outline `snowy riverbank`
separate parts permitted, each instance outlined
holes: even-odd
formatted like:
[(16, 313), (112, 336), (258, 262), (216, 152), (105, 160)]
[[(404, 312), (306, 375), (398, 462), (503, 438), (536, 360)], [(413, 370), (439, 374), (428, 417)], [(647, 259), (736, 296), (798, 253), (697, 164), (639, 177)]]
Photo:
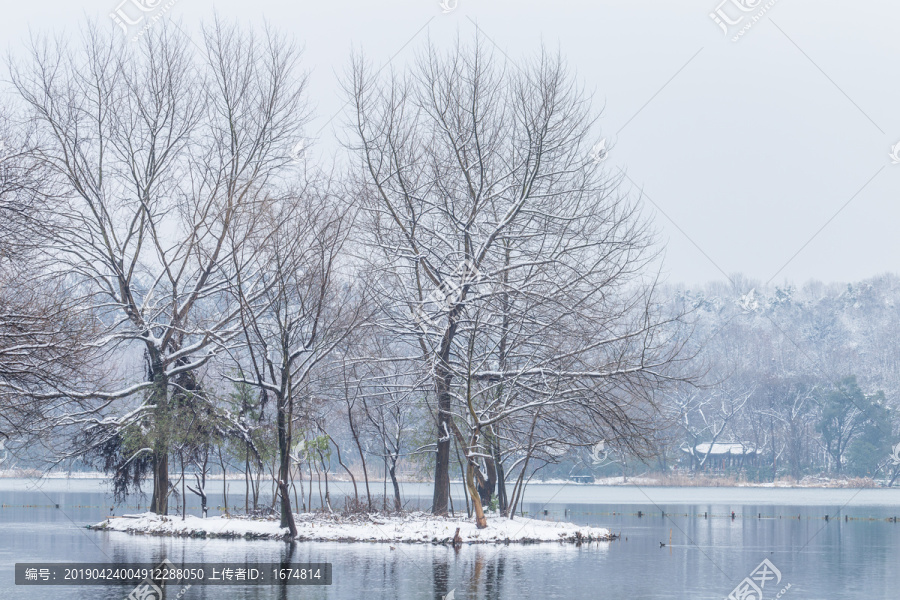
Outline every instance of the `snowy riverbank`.
[[(295, 515), (298, 532), (297, 539), (301, 541), (319, 541), (452, 544), (457, 529), (462, 544), (485, 543), (519, 543), (608, 541), (616, 538), (608, 529), (524, 518), (509, 519), (497, 516), (488, 516), (488, 528), (479, 530), (471, 519), (450, 517), (440, 518), (424, 513), (411, 513), (403, 516), (357, 515), (346, 517), (336, 515), (306, 514)], [(161, 517), (152, 513), (114, 517), (89, 527), (89, 529), (151, 535), (260, 539), (286, 539), (286, 530), (279, 527), (279, 521), (262, 519), (188, 516), (184, 519), (178, 516)]]
[(700, 487), (739, 488), (786, 488), (809, 489), (816, 488), (865, 489), (887, 487), (887, 481), (868, 478), (831, 478), (823, 476), (807, 476), (798, 481), (787, 478), (781, 478), (776, 481), (756, 482), (740, 480), (727, 476), (715, 476), (703, 474), (691, 475), (676, 474), (651, 477), (616, 477), (598, 478), (588, 482), (577, 482), (569, 479), (553, 478), (536, 482), (531, 482), (528, 486), (545, 485), (569, 485), (583, 487), (595, 486), (600, 487), (677, 487), (681, 488)]

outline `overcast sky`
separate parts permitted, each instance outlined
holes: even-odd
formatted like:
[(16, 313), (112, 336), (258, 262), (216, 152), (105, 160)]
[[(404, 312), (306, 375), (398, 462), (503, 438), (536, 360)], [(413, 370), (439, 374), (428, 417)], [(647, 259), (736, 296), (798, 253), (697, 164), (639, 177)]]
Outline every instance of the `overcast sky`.
[[(602, 133), (613, 147), (605, 165), (613, 171), (624, 170), (632, 187), (640, 189), (666, 248), (663, 270), (668, 281), (696, 284), (739, 272), (764, 282), (852, 281), (899, 269), (900, 164), (892, 164), (891, 148), (900, 141), (900, 54), (897, 31), (900, 20), (900, 2), (866, 0), (854, 3), (825, 0), (695, 0), (606, 0), (592, 1), (446, 0), (448, 12), (435, 0), (285, 2), (281, 0), (170, 0), (168, 15), (190, 34), (216, 11), (223, 17), (261, 25), (264, 19), (293, 36), (305, 47), (304, 63), (311, 73), (310, 97), (318, 115), (308, 133), (327, 148), (340, 123), (341, 94), (337, 81), (352, 48), (363, 49), (374, 63), (402, 65), (430, 35), (436, 41), (473, 34), (476, 26), (503, 52), (514, 58), (534, 53), (542, 43), (560, 50), (603, 110)], [(132, 2), (154, 5), (158, 0), (43, 0), (6, 3), (0, 23), (0, 40), (15, 54), (30, 32), (75, 31), (86, 17), (95, 17), (115, 28), (109, 14), (117, 9), (132, 18), (139, 14)], [(709, 15), (717, 12), (723, 23), (739, 21), (725, 32)], [(737, 42), (731, 39), (752, 22)]]

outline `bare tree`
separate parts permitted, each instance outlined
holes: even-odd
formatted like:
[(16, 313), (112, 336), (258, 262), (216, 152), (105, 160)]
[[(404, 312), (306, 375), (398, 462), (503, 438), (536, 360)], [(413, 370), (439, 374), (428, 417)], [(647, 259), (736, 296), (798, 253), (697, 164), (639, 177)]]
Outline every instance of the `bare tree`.
[(410, 445), (410, 434), (416, 422), (415, 415), (422, 412), (415, 399), (420, 387), (409, 380), (416, 374), (396, 370), (398, 366), (409, 366), (404, 362), (399, 364), (377, 365), (375, 370), (368, 372), (366, 376), (365, 393), (361, 399), (368, 424), (380, 449), (378, 453), (384, 462), (391, 484), (394, 497), (394, 509), (398, 512), (402, 510), (402, 501), (397, 471), (399, 461), (415, 451)]
[(591, 154), (596, 116), (561, 58), (545, 52), (521, 64), (496, 60), (479, 37), (468, 47), (460, 43), (446, 54), (428, 46), (408, 74), (379, 81), (362, 60), (354, 61), (350, 88), (354, 110), (355, 150), (360, 160), (359, 192), (371, 217), (369, 242), (381, 271), (383, 328), (405, 338), (409, 358), (417, 352), (434, 397), (435, 475), (432, 510), (436, 514), (447, 513), (451, 437), (455, 437), (466, 454), (468, 484), (479, 526), (486, 525), (476, 487), (487, 485), (478, 468), (486, 460), (496, 461), (490, 452), (503, 421), (515, 414), (537, 414), (537, 406), (579, 402), (608, 424), (634, 423), (613, 400), (616, 390), (628, 390), (633, 398), (650, 398), (644, 391), (668, 379), (667, 368), (680, 348), (665, 332), (668, 319), (654, 312), (655, 301), (640, 280), (640, 273), (653, 257), (649, 232), (635, 202), (619, 191)]
[[(151, 511), (166, 514), (169, 491), (168, 468), (173, 394), (196, 392), (195, 371), (240, 331), (234, 324), (240, 308), (221, 301), (236, 283), (236, 274), (254, 259), (245, 252), (246, 241), (254, 239), (259, 206), (265, 202), (267, 186), (289, 162), (288, 151), (303, 124), (303, 78), (295, 78), (297, 50), (271, 32), (261, 37), (218, 22), (204, 32), (200, 53), (175, 27), (157, 26), (138, 44), (129, 44), (90, 25), (76, 48), (63, 41), (38, 40), (32, 44), (28, 62), (11, 65), (12, 80), (39, 130), (37, 157), (59, 180), (64, 204), (51, 231), (45, 253), (49, 269), (68, 272), (79, 287), (79, 301), (91, 307), (105, 330), (101, 336), (79, 342), (125, 363), (136, 351), (144, 353), (144, 381), (135, 380), (133, 368), (116, 372), (117, 388), (100, 389), (85, 380), (43, 394), (40, 399), (91, 399), (94, 403), (80, 411), (58, 410), (54, 424), (90, 429), (89, 445), (123, 452), (122, 463), (149, 456), (154, 479)], [(139, 426), (152, 429), (148, 443), (129, 449), (121, 432)], [(138, 403), (119, 402), (144, 392)]]
[(361, 464), (366, 491), (367, 505), (369, 512), (373, 510), (372, 496), (370, 486), (368, 466), (366, 460), (366, 452), (363, 445), (363, 423), (365, 411), (364, 397), (365, 391), (362, 377), (358, 373), (365, 364), (353, 361), (349, 353), (349, 348), (345, 348), (339, 361), (335, 360), (336, 366), (335, 372), (339, 375), (339, 379), (333, 386), (340, 397), (342, 408), (346, 413), (346, 422)]
[(33, 124), (14, 122), (12, 111), (3, 106), (0, 110), (0, 437), (10, 449), (28, 443), (30, 439), (16, 434), (27, 434), (32, 423), (43, 418), (46, 408), (34, 396), (84, 376), (96, 367), (96, 353), (81, 342), (97, 333), (93, 315), (75, 300), (74, 282), (63, 273), (45, 276), (39, 250), (44, 243), (43, 230), (55, 220), (52, 211), (58, 207), (53, 197), (54, 183), (51, 172), (34, 157), (35, 133)]
[[(288, 489), (291, 465), (292, 429), (298, 402), (302, 412), (308, 412), (311, 399), (314, 371), (348, 336), (359, 319), (363, 303), (359, 301), (360, 287), (352, 285), (346, 273), (347, 261), (343, 260), (342, 251), (353, 223), (353, 212), (336, 198), (319, 180), (302, 190), (291, 192), (269, 204), (265, 214), (266, 232), (259, 248), (253, 250), (257, 263), (251, 279), (239, 275), (235, 301), (241, 305), (241, 325), (247, 353), (241, 362), (243, 376), (235, 380), (258, 387), (265, 398), (274, 400), (277, 420), (279, 465), (277, 480), (281, 510), (281, 524), (296, 535)], [(255, 295), (255, 289), (266, 289), (265, 294)], [(240, 272), (240, 264), (234, 270)]]

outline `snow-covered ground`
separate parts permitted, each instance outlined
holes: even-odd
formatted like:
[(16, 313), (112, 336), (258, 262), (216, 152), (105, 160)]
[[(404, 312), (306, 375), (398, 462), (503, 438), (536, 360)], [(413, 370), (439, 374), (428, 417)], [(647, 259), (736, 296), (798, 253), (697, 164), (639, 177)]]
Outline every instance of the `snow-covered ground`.
[[(481, 543), (526, 543), (551, 542), (607, 541), (615, 538), (608, 529), (524, 518), (509, 519), (498, 516), (488, 516), (488, 528), (479, 530), (471, 519), (450, 517), (442, 518), (424, 513), (412, 513), (402, 516), (360, 515), (341, 517), (336, 515), (306, 514), (295, 515), (299, 540), (321, 541), (412, 543), (430, 543), (451, 544), (458, 528), (462, 544)], [(196, 516), (178, 517), (163, 517), (150, 513), (111, 518), (89, 528), (93, 529), (126, 532), (140, 534), (198, 537), (233, 537), (273, 539), (284, 538), (286, 533), (277, 520), (242, 518), (211, 517), (204, 519)]]

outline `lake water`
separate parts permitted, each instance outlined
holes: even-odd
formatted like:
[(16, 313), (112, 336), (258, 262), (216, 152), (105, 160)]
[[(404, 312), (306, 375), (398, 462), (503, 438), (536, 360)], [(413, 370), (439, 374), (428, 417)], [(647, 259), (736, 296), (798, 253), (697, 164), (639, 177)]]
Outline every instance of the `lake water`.
[[(195, 586), (182, 593), (184, 600), (305, 598), (326, 599), (441, 599), (453, 589), (455, 600), (606, 598), (615, 599), (723, 599), (766, 559), (781, 574), (762, 572), (763, 598), (794, 600), (871, 600), (900, 598), (900, 524), (889, 519), (900, 514), (900, 489), (843, 490), (811, 489), (619, 487), (531, 484), (524, 508), (531, 516), (607, 527), (623, 536), (620, 541), (579, 545), (465, 546), (458, 551), (443, 546), (367, 544), (299, 543), (292, 548), (283, 542), (168, 538), (88, 531), (83, 526), (104, 519), (112, 503), (101, 482), (92, 480), (47, 480), (38, 488), (26, 480), (0, 479), (0, 598), (41, 599), (122, 599), (134, 586), (48, 587), (14, 586), (13, 565), (17, 562), (84, 562), (155, 563), (167, 556), (172, 562), (283, 561), (306, 562), (332, 562), (333, 585), (310, 587), (243, 586)], [(406, 483), (403, 491), (411, 506), (430, 498), (430, 486)], [(233, 482), (228, 498), (231, 505), (243, 505), (243, 483)], [(348, 485), (332, 483), (333, 505)], [(456, 510), (465, 506), (459, 486), (453, 492)], [(133, 505), (116, 508), (116, 514), (144, 510)], [(221, 494), (209, 497), (213, 508), (222, 502)], [(196, 515), (196, 499), (189, 499), (189, 510)]]

